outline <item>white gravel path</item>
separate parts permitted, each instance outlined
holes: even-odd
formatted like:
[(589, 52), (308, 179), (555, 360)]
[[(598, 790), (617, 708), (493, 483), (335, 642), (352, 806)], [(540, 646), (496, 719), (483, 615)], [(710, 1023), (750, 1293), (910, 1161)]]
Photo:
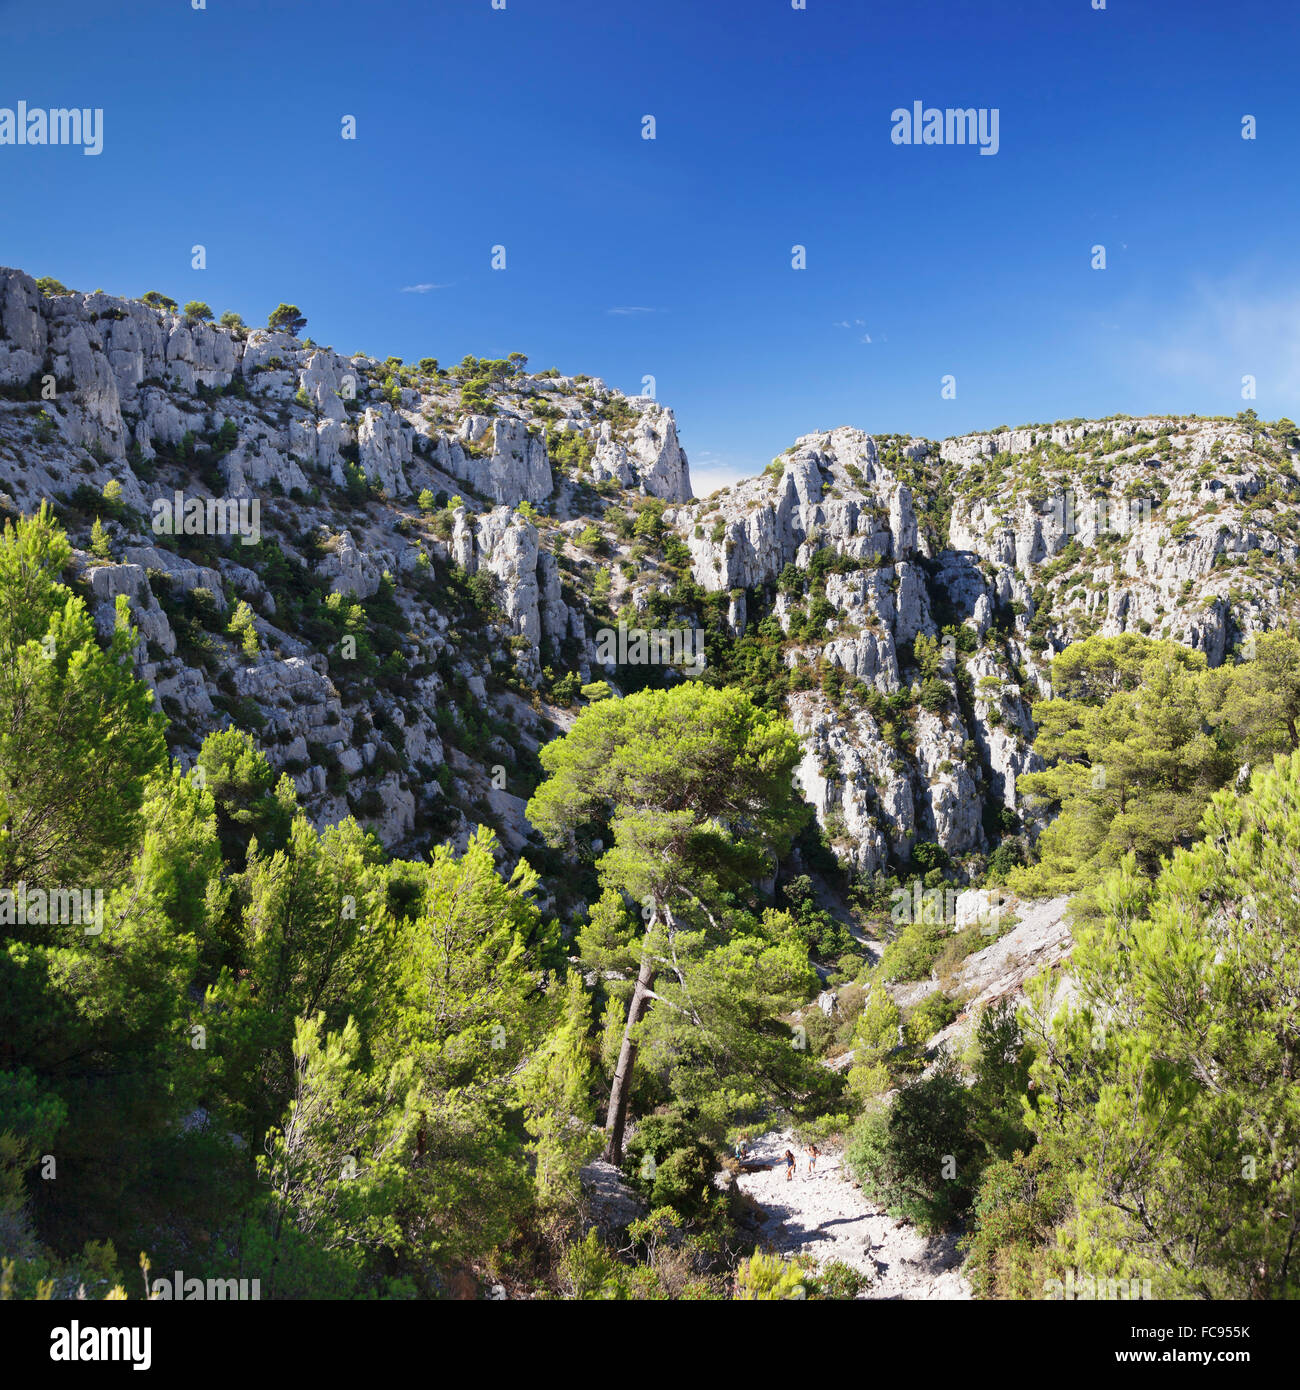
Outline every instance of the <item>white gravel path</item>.
[[(772, 1163), (767, 1171), (739, 1175), (736, 1185), (769, 1213), (762, 1232), (762, 1242), (784, 1255), (809, 1254), (822, 1263), (836, 1258), (872, 1276), (873, 1285), (862, 1297), (874, 1299), (970, 1299), (970, 1287), (960, 1271), (955, 1235), (928, 1239), (867, 1201), (842, 1167), (839, 1152), (820, 1153), (815, 1174), (809, 1175), (807, 1155), (788, 1132), (769, 1133), (750, 1143), (748, 1160)], [(797, 1155), (796, 1177), (788, 1183), (782, 1158), (787, 1147)]]

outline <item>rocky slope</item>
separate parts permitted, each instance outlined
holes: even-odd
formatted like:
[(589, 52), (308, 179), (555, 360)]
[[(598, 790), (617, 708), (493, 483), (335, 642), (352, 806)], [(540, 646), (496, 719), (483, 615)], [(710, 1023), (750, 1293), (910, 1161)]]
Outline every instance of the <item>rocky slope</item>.
[[(102, 623), (111, 625), (114, 598), (126, 593), (142, 635), (138, 666), (172, 720), (171, 738), (182, 759), (193, 755), (207, 730), (232, 721), (250, 726), (322, 822), (357, 811), (391, 846), (464, 827), (464, 811), (497, 824), (516, 849), (523, 841), (521, 801), (502, 781), (566, 716), (518, 698), (540, 686), (542, 655), (589, 675), (584, 603), (564, 572), (566, 541), (604, 496), (624, 492), (677, 502), (690, 496), (689, 469), (670, 413), (648, 398), (627, 399), (594, 379), (514, 371), (488, 383), (490, 415), (475, 408), (484, 399), (429, 361), (416, 369), (323, 349), (281, 333), (225, 329), (104, 293), (43, 295), (22, 271), (0, 270), (0, 502), (10, 515), (52, 499), (76, 543), (82, 581)], [(159, 534), (159, 504), (177, 495), (243, 501), (247, 535)], [(225, 623), (241, 598), (253, 608), (257, 652), (229, 639)], [(106, 555), (90, 554), (90, 525), (102, 516), (111, 542)], [(545, 507), (549, 544), (543, 547), (534, 503)], [(447, 581), (485, 576), (486, 588)]]
[[(598, 634), (611, 627), (702, 630), (709, 653), (705, 679), (743, 679), (764, 701), (788, 711), (806, 746), (799, 780), (835, 850), (863, 875), (899, 866), (919, 840), (939, 845), (973, 877), (1000, 838), (1024, 831), (1015, 777), (1032, 766), (1030, 702), (1046, 693), (1049, 658), (1077, 636), (1137, 629), (1188, 643), (1220, 663), (1248, 636), (1295, 612), (1299, 440), (1290, 421), (1167, 419), (1076, 421), (934, 442), (841, 429), (800, 438), (760, 477), (696, 500), (671, 410), (584, 377), (528, 371), (521, 361), (414, 365), (341, 354), (283, 333), (222, 327), (98, 292), (45, 294), (22, 271), (0, 269), (0, 505), (11, 515), (52, 499), (77, 548), (78, 580), (106, 626), (117, 594), (127, 594), (142, 635), (138, 666), (171, 718), (174, 751), (188, 761), (209, 729), (231, 722), (252, 729), (322, 822), (356, 812), (393, 848), (422, 850), (480, 820), (494, 824), (512, 853), (530, 844), (522, 809), (536, 772), (534, 750), (570, 722), (580, 686), (605, 679), (615, 693), (683, 677), (670, 663), (611, 662)], [(244, 502), (245, 534), (169, 533), (158, 518), (176, 496)]]
[[(1031, 701), (1050, 694), (1049, 660), (1074, 639), (1135, 630), (1185, 643), (1219, 665), (1240, 644), (1295, 612), (1300, 439), (1290, 420), (1266, 426), (1246, 416), (1237, 420), (1163, 419), (1084, 421), (947, 440), (875, 439), (849, 428), (801, 438), (762, 477), (669, 513), (690, 544), (694, 579), (706, 590), (728, 590), (734, 627), (754, 618), (755, 591), (777, 589), (770, 611), (789, 635), (793, 614), (804, 616), (784, 659), (806, 673), (789, 695), (790, 712), (808, 748), (800, 778), (823, 823), (862, 873), (882, 868), (920, 839), (938, 843), (956, 860), (986, 852), (998, 836), (1021, 829), (1016, 776), (1033, 768)], [(781, 580), (790, 565), (807, 575), (827, 547), (843, 559), (824, 581), (824, 604)], [(829, 692), (824, 674), (829, 665), (840, 671)]]

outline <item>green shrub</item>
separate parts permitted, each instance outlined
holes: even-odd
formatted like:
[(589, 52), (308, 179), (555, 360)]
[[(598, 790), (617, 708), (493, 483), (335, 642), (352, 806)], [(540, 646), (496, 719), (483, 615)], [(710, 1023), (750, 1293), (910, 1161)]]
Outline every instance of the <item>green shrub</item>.
[(882, 978), (890, 982), (904, 982), (929, 979), (937, 959), (952, 936), (951, 926), (944, 922), (930, 923), (921, 921), (906, 924), (897, 938), (886, 947), (881, 967)]
[(967, 1258), (966, 1271), (976, 1298), (986, 1299), (1042, 1299), (1045, 1281), (1060, 1274), (1062, 1258), (1054, 1248), (1053, 1232), (1071, 1210), (1068, 1172), (1054, 1165), (1045, 1146), (1038, 1146), (1028, 1153), (1016, 1152), (1011, 1159), (992, 1161), (983, 1173), (971, 1209), (971, 1228), (959, 1243)]
[(979, 1178), (984, 1153), (971, 1127), (973, 1103), (965, 1085), (950, 1064), (942, 1062), (932, 1075), (901, 1088), (890, 1107), (878, 1106), (867, 1112), (856, 1126), (846, 1151), (846, 1161), (868, 1197), (887, 1207), (891, 1214), (913, 1220), (923, 1234), (932, 1234), (951, 1225), (969, 1205)]
[(930, 676), (923, 681), (919, 698), (920, 706), (931, 713), (940, 713), (946, 709), (951, 699), (951, 692), (947, 684), (938, 676)]
[(775, 1300), (806, 1298), (805, 1273), (797, 1261), (785, 1262), (778, 1255), (757, 1252), (747, 1260), (741, 1261), (736, 1270), (736, 1300)]
[(871, 1277), (841, 1260), (831, 1260), (817, 1269), (814, 1273), (805, 1277), (809, 1298), (827, 1300), (854, 1300), (873, 1283)]
[(907, 1030), (915, 1044), (920, 1048), (932, 1036), (945, 1028), (956, 1019), (960, 1011), (960, 1005), (940, 989), (936, 989), (913, 1009), (907, 1020)]
[(709, 1202), (713, 1191), (712, 1176), (717, 1166), (714, 1154), (699, 1139), (679, 1114), (645, 1116), (627, 1147), (624, 1167), (631, 1187), (646, 1197), (652, 1207), (671, 1207), (678, 1216), (688, 1220), (700, 1213)]

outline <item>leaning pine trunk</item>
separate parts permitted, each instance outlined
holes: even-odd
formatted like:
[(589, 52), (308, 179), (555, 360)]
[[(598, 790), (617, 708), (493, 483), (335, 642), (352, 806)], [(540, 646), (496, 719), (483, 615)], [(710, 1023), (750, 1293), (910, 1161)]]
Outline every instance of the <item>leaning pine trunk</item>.
[(652, 916), (642, 946), (642, 959), (634, 992), (630, 1002), (626, 1024), (617, 1065), (612, 1084), (606, 1119), (607, 1142), (603, 1157), (617, 1166), (622, 1163), (623, 1139), (629, 1098), (637, 1051), (634, 1035), (636, 1026), (644, 1015), (655, 980), (655, 968), (650, 946), (650, 934), (655, 925), (656, 917)]

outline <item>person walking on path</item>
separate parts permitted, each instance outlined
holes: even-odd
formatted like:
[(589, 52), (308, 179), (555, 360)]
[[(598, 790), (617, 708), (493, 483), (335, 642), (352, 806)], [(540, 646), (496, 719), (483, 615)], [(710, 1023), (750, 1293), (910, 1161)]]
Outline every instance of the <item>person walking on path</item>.
[(795, 1169), (795, 1158), (791, 1150), (787, 1149), (784, 1156), (784, 1160), (786, 1165), (786, 1181), (789, 1182), (793, 1180)]
[(807, 1151), (809, 1159), (809, 1177), (815, 1176), (816, 1170), (816, 1162), (819, 1155), (819, 1151), (815, 1143), (809, 1145)]

